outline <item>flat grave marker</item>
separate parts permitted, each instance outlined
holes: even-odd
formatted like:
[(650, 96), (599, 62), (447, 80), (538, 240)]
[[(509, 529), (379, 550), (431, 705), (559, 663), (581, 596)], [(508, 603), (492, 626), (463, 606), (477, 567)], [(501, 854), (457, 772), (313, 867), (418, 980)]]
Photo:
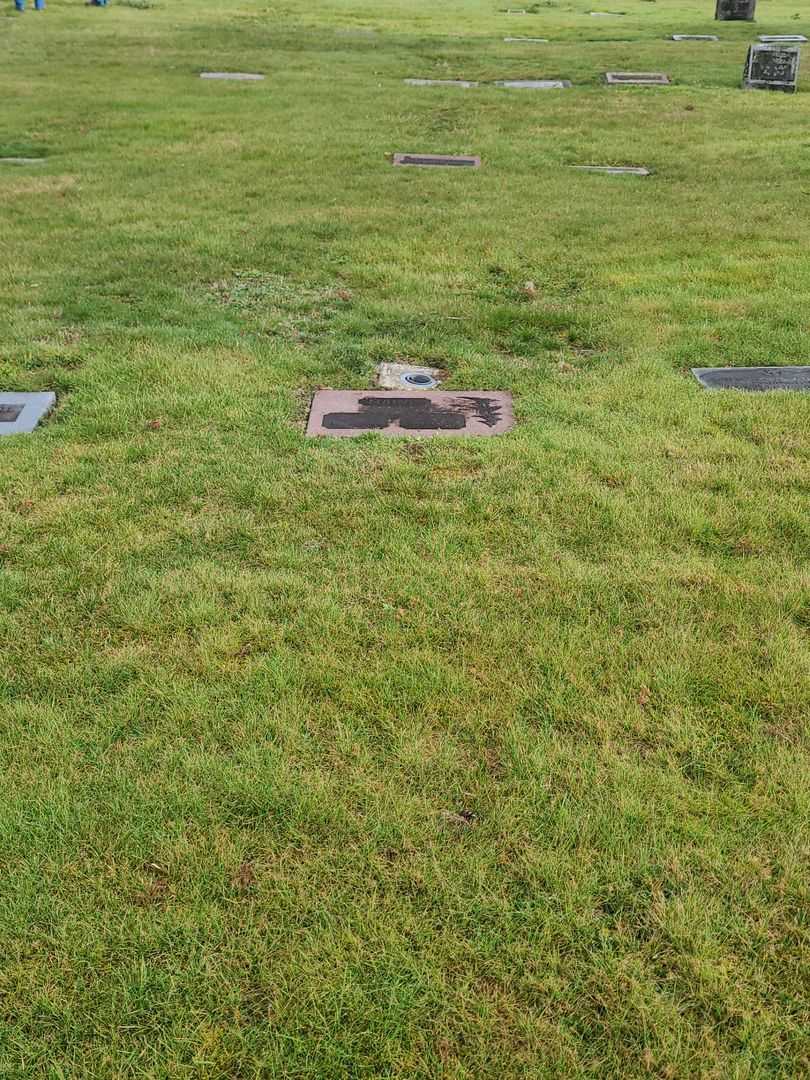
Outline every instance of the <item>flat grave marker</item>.
[(626, 13), (612, 12), (604, 12), (592, 11), (587, 14), (593, 17), (623, 17)]
[(56, 399), (54, 392), (6, 392), (0, 394), (0, 436), (32, 432), (53, 407)]
[(408, 85), (415, 86), (424, 86), (433, 87), (440, 86), (470, 88), (476, 87), (480, 84), (476, 81), (458, 80), (443, 80), (416, 78), (407, 78), (403, 81)]
[(42, 157), (33, 158), (27, 157), (20, 157), (11, 156), (0, 158), (0, 164), (17, 165), (21, 166), (45, 163), (46, 159)]
[(768, 89), (792, 93), (796, 92), (800, 59), (800, 47), (793, 45), (780, 45), (754, 44), (749, 47), (744, 72), (742, 86), (747, 89)]
[(755, 17), (756, 5), (756, 0), (717, 0), (715, 19), (721, 21), (753, 21)]
[(584, 165), (572, 165), (571, 168), (582, 171), (586, 171), (614, 175), (622, 175), (651, 176), (653, 171), (648, 168), (637, 166), (606, 166)]
[(807, 43), (808, 39), (805, 35), (797, 34), (788, 34), (786, 35), (760, 35), (758, 39), (760, 43), (771, 44), (789, 44), (793, 43), (798, 44), (803, 43)]
[(716, 35), (701, 35), (679, 34), (673, 34), (670, 39), (677, 42), (684, 41), (702, 41), (715, 42), (719, 41), (719, 37)]
[(377, 369), (377, 381), (380, 388), (391, 390), (428, 390), (437, 388), (441, 381), (441, 372), (437, 369), (429, 367), (389, 362), (382, 362)]
[(493, 85), (500, 88), (523, 89), (540, 89), (544, 90), (570, 88), (572, 84), (569, 80), (497, 80)]
[(733, 389), (751, 392), (761, 392), (777, 390), (788, 391), (810, 391), (810, 366), (787, 366), (757, 367), (746, 367), (693, 368), (692, 372), (701, 385), (710, 390), (724, 390)]
[(536, 44), (543, 43), (549, 43), (549, 39), (528, 37), (506, 37), (502, 40), (506, 43)]
[(606, 72), (604, 76), (607, 85), (661, 86), (670, 84), (670, 79), (666, 74), (650, 72)]
[(206, 80), (245, 81), (260, 81), (265, 79), (264, 74), (234, 72), (204, 72), (200, 74), (200, 78)]
[(459, 436), (491, 436), (508, 432), (514, 425), (511, 395), (503, 392), (469, 391), (465, 392), (385, 391), (348, 391), (322, 390), (314, 394), (306, 431), (308, 436), (353, 437), (371, 432), (389, 436), (431, 436), (436, 435)]
[(478, 168), (481, 164), (480, 157), (474, 156), (441, 155), (429, 154), (412, 154), (394, 153), (392, 161), (395, 166), (442, 167), (465, 167)]

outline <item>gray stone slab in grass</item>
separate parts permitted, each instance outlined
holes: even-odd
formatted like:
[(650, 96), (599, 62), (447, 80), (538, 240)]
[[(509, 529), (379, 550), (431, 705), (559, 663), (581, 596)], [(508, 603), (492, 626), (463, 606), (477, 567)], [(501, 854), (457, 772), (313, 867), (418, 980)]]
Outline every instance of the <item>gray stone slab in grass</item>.
[(33, 158), (27, 157), (17, 157), (11, 156), (0, 158), (0, 164), (24, 166), (44, 163), (47, 159), (40, 157)]
[(719, 37), (716, 35), (701, 35), (679, 34), (673, 34), (670, 39), (677, 42), (684, 41), (690, 41), (715, 42), (719, 41)]
[(428, 367), (389, 362), (378, 364), (377, 373), (378, 384), (381, 388), (391, 390), (428, 390), (435, 389), (441, 381), (441, 372), (437, 369)]
[(387, 391), (345, 391), (323, 390), (314, 394), (306, 434), (313, 436), (352, 437), (372, 432), (388, 436), (491, 436), (510, 431), (514, 424), (511, 394), (506, 393), (474, 391), (459, 392)]
[(204, 72), (200, 74), (200, 79), (211, 80), (240, 81), (261, 81), (265, 79), (264, 74), (234, 72)]
[(717, 0), (715, 18), (721, 21), (754, 21), (756, 8), (756, 0)]
[(604, 12), (592, 11), (587, 14), (593, 17), (622, 17), (626, 14), (623, 12)]
[(705, 388), (713, 390), (737, 389), (752, 392), (760, 392), (777, 390), (790, 391), (810, 391), (810, 366), (775, 366), (773, 367), (740, 367), (694, 368), (691, 372)]
[(7, 392), (0, 394), (0, 436), (32, 432), (47, 413), (53, 408), (56, 399), (54, 392)]
[(749, 47), (743, 78), (743, 87), (747, 89), (767, 89), (792, 93), (796, 91), (800, 59), (800, 47), (795, 45), (776, 45), (754, 44)]
[(465, 156), (422, 154), (407, 154), (395, 153), (393, 157), (393, 165), (398, 166), (443, 167), (466, 167), (479, 168), (481, 163), (480, 158), (476, 156)]
[(494, 83), (495, 87), (517, 89), (543, 89), (541, 90), (570, 88), (572, 84), (569, 80), (499, 80)]
[(408, 85), (414, 86), (441, 87), (454, 87), (471, 88), (476, 87), (480, 84), (476, 81), (456, 80), (443, 80), (412, 78), (408, 78), (403, 81)]
[(654, 86), (669, 85), (671, 80), (665, 73), (643, 72), (606, 72), (604, 78), (608, 85)]
[(794, 43), (798, 44), (807, 42), (809, 38), (800, 34), (788, 34), (786, 35), (760, 35), (758, 39), (760, 43), (771, 44), (787, 44)]
[(528, 37), (506, 37), (502, 40), (506, 43), (520, 43), (522, 44), (549, 43), (549, 39)]
[(579, 170), (614, 175), (624, 175), (647, 176), (651, 175), (652, 171), (646, 167), (630, 166), (605, 166), (583, 165), (574, 165), (569, 167)]

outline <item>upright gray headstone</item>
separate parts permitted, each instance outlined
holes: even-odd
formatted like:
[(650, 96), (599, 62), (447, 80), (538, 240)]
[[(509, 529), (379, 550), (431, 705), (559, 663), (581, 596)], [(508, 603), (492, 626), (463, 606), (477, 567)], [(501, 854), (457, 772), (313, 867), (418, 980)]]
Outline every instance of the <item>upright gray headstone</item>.
[(715, 19), (722, 21), (753, 21), (755, 17), (756, 0), (717, 0)]
[(742, 84), (744, 88), (769, 89), (792, 93), (796, 91), (800, 56), (800, 50), (798, 46), (755, 44), (749, 47)]

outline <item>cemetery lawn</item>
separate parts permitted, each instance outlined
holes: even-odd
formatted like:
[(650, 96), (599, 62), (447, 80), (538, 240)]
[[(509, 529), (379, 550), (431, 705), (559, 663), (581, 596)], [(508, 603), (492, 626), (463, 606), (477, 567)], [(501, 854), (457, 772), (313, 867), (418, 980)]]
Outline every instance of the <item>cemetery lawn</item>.
[[(794, 96), (738, 89), (748, 43), (759, 33), (810, 33), (800, 0), (761, 0), (759, 23), (713, 23), (714, 0), (610, 0), (624, 18), (589, 18), (595, 0), (529, 5), (526, 17), (500, 14), (497, 0), (322, 0), (268, 7), (262, 0), (122, 0), (105, 10), (51, 0), (45, 13), (0, 11), (0, 156), (44, 156), (39, 166), (0, 165), (0, 390), (56, 390), (58, 409), (34, 435), (0, 439), (0, 1078), (65, 1078), (792, 1078), (809, 1074), (810, 395), (708, 393), (689, 374), (691, 366), (810, 363), (810, 74)], [(302, 430), (314, 388), (368, 388), (380, 360), (411, 360), (444, 369), (447, 388), (511, 390), (520, 424), (504, 438), (308, 440)], [(547, 92), (408, 87), (403, 78), (572, 79), (573, 89)], [(481, 154), (481, 170), (392, 169), (392, 152)], [(605, 70), (666, 71), (670, 88), (605, 88)], [(649, 165), (651, 178), (577, 173), (570, 164)], [(265, 73), (262, 83), (200, 81), (202, 70)], [(666, 41), (676, 32), (722, 35), (719, 44)], [(553, 38), (549, 46), (504, 44), (507, 35)]]

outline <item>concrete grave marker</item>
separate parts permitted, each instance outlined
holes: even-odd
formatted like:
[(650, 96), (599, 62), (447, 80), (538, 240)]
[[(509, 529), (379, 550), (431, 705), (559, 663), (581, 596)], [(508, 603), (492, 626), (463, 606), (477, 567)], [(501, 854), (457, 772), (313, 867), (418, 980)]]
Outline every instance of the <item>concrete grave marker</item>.
[(806, 36), (799, 34), (789, 34), (785, 35), (760, 35), (758, 39), (760, 43), (773, 44), (789, 44), (794, 43), (796, 44), (805, 43), (809, 40)]
[(377, 372), (378, 385), (383, 389), (396, 390), (425, 390), (434, 389), (441, 383), (441, 372), (434, 368), (406, 364), (385, 362), (378, 365)]
[(749, 89), (769, 89), (792, 93), (796, 91), (800, 58), (800, 48), (795, 46), (755, 44), (749, 47), (743, 78), (743, 87)]
[(526, 37), (506, 37), (502, 40), (506, 43), (519, 43), (523, 44), (534, 43), (538, 44), (541, 43), (549, 43), (549, 39)]
[(204, 72), (200, 74), (200, 79), (211, 80), (250, 81), (260, 81), (265, 79), (265, 75), (261, 74), (234, 72)]
[(56, 399), (54, 392), (28, 393), (0, 392), (0, 436), (32, 432), (47, 413), (53, 408)]
[(741, 367), (693, 368), (692, 373), (705, 388), (713, 390), (735, 389), (753, 392), (760, 392), (776, 390), (793, 391), (810, 391), (810, 366), (777, 366), (775, 367)]
[(353, 437), (370, 432), (391, 436), (409, 435), (490, 436), (504, 433), (514, 426), (511, 395), (503, 392), (440, 392), (410, 391), (390, 392), (320, 390), (314, 395), (306, 432), (311, 436)]
[(394, 166), (447, 167), (467, 167), (478, 168), (481, 164), (480, 158), (476, 156), (460, 156), (425, 154), (420, 155), (396, 153), (392, 156)]
[(572, 84), (569, 80), (501, 80), (494, 83), (495, 87), (518, 89), (543, 89), (541, 90), (570, 88)]
[(651, 175), (652, 171), (646, 167), (630, 166), (605, 166), (583, 165), (574, 165), (569, 167), (582, 171), (586, 171), (614, 175), (624, 175), (647, 176)]
[(719, 41), (719, 37), (716, 35), (701, 35), (679, 34), (673, 34), (670, 40), (677, 41), (706, 41), (715, 42)]
[(720, 21), (753, 21), (755, 17), (756, 0), (717, 0), (715, 18)]
[(415, 86), (425, 86), (434, 87), (438, 86), (470, 88), (476, 87), (480, 84), (476, 81), (456, 80), (441, 80), (414, 78), (408, 78), (403, 81), (408, 85)]
[(623, 17), (625, 13), (611, 12), (602, 12), (592, 11), (587, 14), (593, 17)]
[(670, 85), (670, 78), (664, 73), (625, 72), (606, 72), (604, 78), (608, 85), (628, 85), (649, 86)]
[(36, 158), (22, 157), (12, 157), (14, 156), (0, 158), (0, 164), (16, 165), (23, 166), (45, 163), (46, 159), (41, 157)]

